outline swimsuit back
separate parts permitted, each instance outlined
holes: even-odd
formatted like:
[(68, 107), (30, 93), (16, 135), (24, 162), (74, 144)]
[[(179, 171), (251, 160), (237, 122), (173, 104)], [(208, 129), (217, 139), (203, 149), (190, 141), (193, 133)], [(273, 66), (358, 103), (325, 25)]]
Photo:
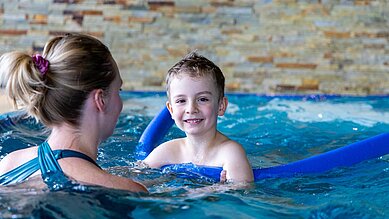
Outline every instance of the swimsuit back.
[(40, 169), (43, 178), (45, 182), (48, 180), (48, 176), (55, 174), (64, 175), (62, 170), (57, 161), (58, 159), (70, 157), (75, 157), (83, 159), (88, 161), (100, 168), (96, 162), (85, 154), (76, 151), (70, 150), (56, 150), (52, 151), (50, 147), (46, 141), (40, 145), (38, 149), (38, 157), (35, 158), (8, 172), (0, 176), (0, 185), (7, 185), (21, 182), (25, 180), (29, 177), (34, 173)]

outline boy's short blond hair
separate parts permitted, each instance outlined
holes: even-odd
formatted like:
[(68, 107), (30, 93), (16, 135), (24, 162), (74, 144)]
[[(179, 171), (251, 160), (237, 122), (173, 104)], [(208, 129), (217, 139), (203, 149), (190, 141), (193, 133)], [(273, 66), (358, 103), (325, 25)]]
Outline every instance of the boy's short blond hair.
[(191, 52), (178, 62), (171, 68), (168, 71), (166, 78), (166, 90), (169, 99), (170, 85), (173, 78), (178, 78), (183, 75), (187, 75), (194, 78), (201, 77), (207, 77), (207, 76), (211, 77), (214, 81), (218, 91), (219, 99), (220, 101), (224, 96), (225, 78), (222, 72), (218, 66), (211, 61), (195, 52)]

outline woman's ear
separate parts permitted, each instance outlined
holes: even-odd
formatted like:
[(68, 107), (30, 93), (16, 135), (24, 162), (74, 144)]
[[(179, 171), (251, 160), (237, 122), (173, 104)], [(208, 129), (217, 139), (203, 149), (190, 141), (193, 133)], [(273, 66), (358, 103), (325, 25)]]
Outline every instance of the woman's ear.
[(95, 105), (98, 110), (99, 111), (104, 112), (105, 110), (105, 104), (104, 95), (103, 95), (104, 93), (102, 89), (97, 89), (91, 92), (94, 92), (93, 95)]
[(218, 116), (222, 116), (224, 115), (227, 108), (228, 102), (228, 101), (227, 97), (223, 97), (220, 101), (219, 103)]

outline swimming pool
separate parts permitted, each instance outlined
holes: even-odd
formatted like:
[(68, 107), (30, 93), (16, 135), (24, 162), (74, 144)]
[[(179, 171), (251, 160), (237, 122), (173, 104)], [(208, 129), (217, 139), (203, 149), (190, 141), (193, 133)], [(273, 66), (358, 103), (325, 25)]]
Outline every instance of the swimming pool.
[[(75, 190), (48, 192), (30, 188), (26, 185), (0, 188), (0, 217), (103, 218), (129, 217), (140, 218), (313, 218), (383, 218), (389, 216), (389, 156), (363, 162), (350, 167), (337, 168), (324, 173), (285, 178), (270, 178), (257, 181), (252, 188), (243, 190), (225, 190), (223, 186), (213, 186), (206, 180), (177, 178), (172, 175), (162, 175), (158, 170), (141, 170), (134, 164), (135, 158), (134, 150), (144, 129), (165, 103), (166, 97), (163, 93), (123, 92), (124, 107), (114, 135), (103, 144), (99, 152), (98, 163), (113, 173), (146, 181), (158, 178), (157, 182), (149, 187), (151, 195), (135, 195), (127, 192), (94, 187), (80, 187)], [(219, 130), (244, 146), (253, 167), (266, 167), (288, 163), (321, 153), (389, 131), (389, 97), (293, 96), (276, 97), (236, 94), (229, 94), (229, 105), (226, 115), (219, 120)], [(0, 156), (14, 150), (41, 142), (46, 136), (31, 120), (20, 120), (17, 126), (8, 126), (3, 119), (0, 135)], [(174, 126), (165, 138), (166, 140), (184, 135)]]

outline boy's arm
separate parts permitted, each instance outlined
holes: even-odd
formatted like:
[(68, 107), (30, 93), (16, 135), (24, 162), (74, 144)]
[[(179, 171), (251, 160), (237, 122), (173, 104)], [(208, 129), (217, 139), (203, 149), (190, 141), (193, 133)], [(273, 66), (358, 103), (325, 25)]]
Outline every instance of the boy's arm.
[(161, 146), (157, 146), (143, 161), (143, 163), (145, 163), (148, 167), (153, 168), (159, 168), (163, 165), (161, 161), (163, 156), (161, 155), (164, 154), (163, 148)]
[(155, 148), (143, 161), (146, 164), (151, 168), (159, 168), (163, 166), (163, 165), (172, 164), (172, 161), (174, 157), (175, 151), (174, 153), (175, 146), (175, 142), (177, 141), (172, 140), (167, 142), (166, 142)]
[(253, 182), (254, 178), (253, 175), (253, 171), (251, 166), (248, 160), (245, 152), (243, 148), (240, 144), (234, 142), (223, 152), (225, 155), (225, 160), (223, 168), (224, 169), (226, 170), (227, 174), (226, 176), (228, 181), (237, 182)]

